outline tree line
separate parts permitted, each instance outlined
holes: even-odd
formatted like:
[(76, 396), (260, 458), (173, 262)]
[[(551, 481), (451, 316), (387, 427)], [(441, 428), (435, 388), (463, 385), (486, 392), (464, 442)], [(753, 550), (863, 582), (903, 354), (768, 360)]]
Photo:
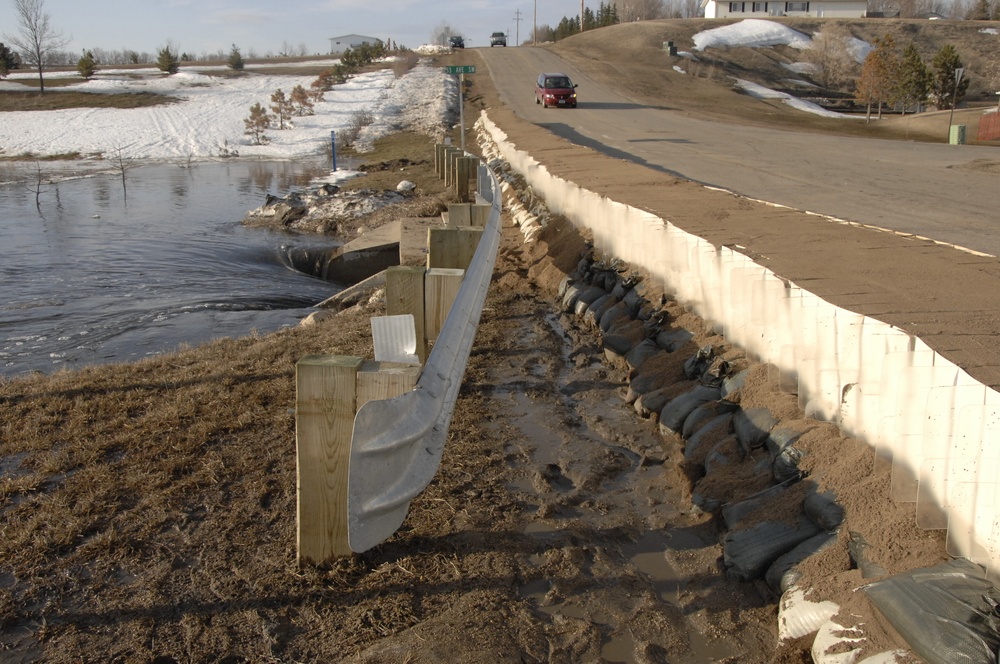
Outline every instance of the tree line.
[(945, 44), (934, 56), (929, 67), (922, 59), (913, 41), (901, 49), (891, 33), (874, 40), (874, 47), (866, 56), (856, 83), (855, 100), (866, 106), (866, 121), (870, 123), (873, 107), (880, 118), (884, 107), (899, 108), (903, 114), (911, 110), (918, 113), (929, 100), (939, 110), (953, 109), (963, 99), (969, 87), (970, 78), (954, 45)]

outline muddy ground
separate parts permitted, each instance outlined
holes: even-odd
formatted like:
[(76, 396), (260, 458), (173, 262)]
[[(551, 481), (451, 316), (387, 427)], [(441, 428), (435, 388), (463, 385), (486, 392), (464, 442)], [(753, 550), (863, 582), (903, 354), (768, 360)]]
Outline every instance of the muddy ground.
[[(309, 352), (372, 356), (367, 319), (382, 309), (377, 299), (317, 324), (264, 337), (222, 341), (132, 365), (99, 367), (2, 383), (3, 533), (0, 543), (0, 637), (5, 661), (228, 662), (314, 661), (399, 662), (579, 662), (805, 662), (808, 642), (777, 645), (777, 596), (762, 582), (731, 582), (725, 577), (718, 514), (693, 506), (690, 493), (701, 471), (684, 462), (682, 442), (639, 415), (627, 401), (629, 368), (607, 358), (596, 330), (563, 310), (555, 289), (585, 249), (585, 238), (555, 222), (538, 245), (524, 246), (518, 228), (508, 225), (439, 474), (426, 492), (414, 501), (404, 527), (381, 547), (320, 569), (295, 566), (294, 362)], [(879, 561), (892, 572), (937, 560), (944, 554), (939, 536), (914, 530), (910, 511), (882, 501), (863, 506), (854, 502), (886, 488), (887, 477), (873, 474), (871, 452), (828, 429), (811, 454), (818, 465), (825, 455), (838, 456), (854, 474), (846, 478), (827, 467), (814, 475), (830, 486), (864, 485), (844, 496), (850, 528), (867, 530)], [(739, 356), (695, 318), (667, 302), (670, 319), (693, 336), (674, 356), (681, 361), (708, 342), (739, 364)], [(840, 547), (818, 566), (827, 597), (843, 595), (862, 581)], [(706, 488), (721, 500), (738, 500), (762, 487), (751, 457), (733, 466), (738, 477)], [(741, 398), (787, 408), (788, 394), (775, 394), (764, 371)], [(870, 530), (875, 521), (894, 537), (885, 541)], [(678, 389), (690, 384), (678, 373)]]
[[(727, 431), (714, 443), (731, 460), (719, 474), (705, 475), (705, 458), (685, 458), (685, 442), (627, 403), (633, 369), (605, 351), (601, 333), (583, 317), (563, 311), (558, 286), (583, 255), (587, 240), (557, 219), (529, 246), (508, 218), (494, 276), (437, 478), (412, 504), (407, 520), (393, 538), (368, 552), (318, 568), (295, 565), (294, 364), (307, 353), (372, 356), (368, 318), (383, 311), (378, 297), (312, 325), (271, 335), (217, 342), (137, 363), (0, 382), (0, 660), (11, 662), (682, 662), (809, 662), (810, 639), (777, 642), (777, 595), (764, 581), (734, 581), (725, 572), (721, 511), (697, 506), (737, 502), (771, 483), (758, 471), (764, 452), (741, 453)], [(876, 466), (872, 450), (824, 423), (808, 423), (800, 468), (808, 477), (798, 487), (833, 491), (846, 511), (835, 545), (801, 565), (801, 585), (841, 604), (843, 625), (866, 622), (869, 654), (901, 643), (855, 589), (866, 581), (846, 553), (849, 532), (862, 533), (886, 575), (945, 560), (943, 533), (916, 529), (913, 506), (888, 500), (888, 474)], [(670, 326), (689, 335), (659, 367), (677, 393), (692, 386), (681, 365), (706, 344), (735, 366), (750, 369), (748, 382), (729, 397), (744, 407), (765, 406), (788, 422), (803, 423), (794, 395), (780, 390), (768, 368), (755, 365), (692, 315), (667, 299), (657, 306)], [(754, 212), (746, 201), (710, 199), (664, 180), (656, 188), (685, 191), (683, 213), (695, 220), (735, 223)], [(750, 523), (785, 518), (784, 502), (749, 517)], [(497, 103), (483, 90), (468, 110)]]

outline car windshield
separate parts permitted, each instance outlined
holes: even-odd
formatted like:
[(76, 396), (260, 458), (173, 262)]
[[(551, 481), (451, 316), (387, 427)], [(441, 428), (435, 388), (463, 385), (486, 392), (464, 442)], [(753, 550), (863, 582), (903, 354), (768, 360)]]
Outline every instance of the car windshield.
[(568, 78), (564, 77), (551, 77), (545, 79), (545, 88), (571, 88), (572, 84)]

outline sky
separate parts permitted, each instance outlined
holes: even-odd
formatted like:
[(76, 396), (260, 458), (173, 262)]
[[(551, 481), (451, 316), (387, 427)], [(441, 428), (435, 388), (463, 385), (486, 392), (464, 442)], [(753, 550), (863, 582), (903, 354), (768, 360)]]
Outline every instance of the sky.
[[(195, 56), (229, 50), (234, 43), (246, 55), (251, 49), (261, 56), (280, 53), (287, 44), (297, 53), (303, 44), (307, 54), (327, 54), (331, 37), (352, 34), (370, 36), (411, 48), (430, 43), (443, 26), (451, 27), (451, 33), (464, 35), (469, 46), (486, 46), (493, 31), (509, 32), (511, 45), (519, 35), (521, 43), (530, 37), (536, 6), (538, 24), (557, 25), (563, 16), (577, 15), (580, 5), (577, 0), (163, 0), (153, 3), (136, 0), (41, 0), (53, 28), (71, 40), (65, 49), (74, 52), (97, 48), (112, 51), (129, 50), (154, 53), (169, 44), (179, 51)], [(11, 0), (0, 0), (0, 36), (18, 34), (19, 22)]]

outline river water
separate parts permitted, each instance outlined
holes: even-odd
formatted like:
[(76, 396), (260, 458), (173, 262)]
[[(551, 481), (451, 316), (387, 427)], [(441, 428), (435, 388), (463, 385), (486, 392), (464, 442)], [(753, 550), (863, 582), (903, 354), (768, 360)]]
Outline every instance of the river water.
[(218, 338), (268, 332), (297, 324), (314, 306), (342, 288), (289, 268), (284, 258), (294, 247), (316, 247), (318, 239), (245, 227), (241, 223), (246, 212), (262, 205), (266, 194), (282, 195), (305, 187), (313, 177), (329, 174), (329, 166), (288, 163), (229, 162), (185, 165), (151, 165), (128, 169), (124, 186), (120, 174), (94, 175), (41, 186), (10, 184), (0, 185), (0, 376), (9, 377), (31, 371), (50, 372), (92, 364), (129, 361)]

